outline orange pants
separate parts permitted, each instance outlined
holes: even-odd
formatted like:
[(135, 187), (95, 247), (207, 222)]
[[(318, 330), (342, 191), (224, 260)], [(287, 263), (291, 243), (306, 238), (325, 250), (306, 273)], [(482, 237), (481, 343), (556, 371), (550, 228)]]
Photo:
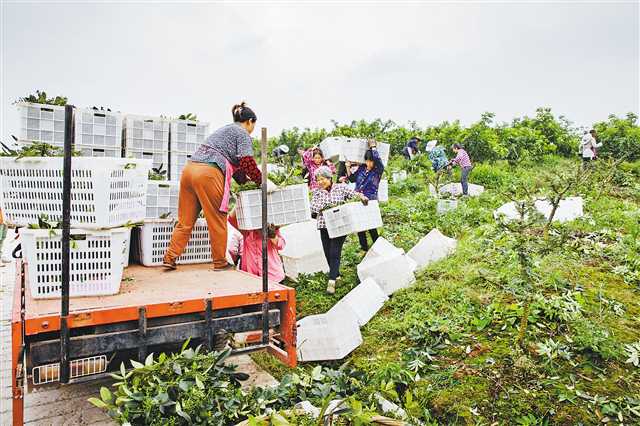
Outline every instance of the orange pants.
[(189, 241), (193, 227), (202, 209), (208, 226), (214, 268), (220, 268), (227, 265), (226, 255), (227, 235), (227, 214), (219, 210), (224, 190), (224, 176), (219, 168), (204, 163), (188, 162), (183, 170), (180, 181), (178, 209), (178, 221), (175, 228), (164, 260), (174, 260), (182, 254)]

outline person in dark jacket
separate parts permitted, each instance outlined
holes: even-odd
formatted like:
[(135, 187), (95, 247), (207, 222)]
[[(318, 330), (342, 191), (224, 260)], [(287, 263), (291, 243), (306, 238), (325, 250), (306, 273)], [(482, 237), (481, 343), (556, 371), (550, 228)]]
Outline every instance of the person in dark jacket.
[[(370, 149), (365, 152), (365, 162), (359, 165), (355, 173), (351, 173), (351, 163), (346, 161), (346, 168), (348, 179), (356, 184), (355, 191), (362, 194), (369, 200), (378, 200), (378, 190), (381, 178), (384, 171), (384, 166), (377, 150), (375, 141), (371, 140), (369, 142)], [(358, 232), (358, 236), (361, 249), (366, 252), (369, 248), (367, 238), (366, 231)], [(373, 244), (379, 236), (377, 229), (370, 229), (369, 233), (372, 239)]]
[(402, 152), (406, 159), (413, 159), (413, 157), (419, 153), (419, 142), (421, 142), (421, 139), (419, 137), (413, 136), (407, 143), (404, 148)]

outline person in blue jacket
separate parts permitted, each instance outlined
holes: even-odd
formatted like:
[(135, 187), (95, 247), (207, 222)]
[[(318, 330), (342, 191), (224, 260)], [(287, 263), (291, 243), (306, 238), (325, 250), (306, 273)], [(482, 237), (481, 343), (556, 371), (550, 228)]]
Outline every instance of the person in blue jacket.
[[(377, 150), (376, 143), (374, 140), (369, 140), (369, 150), (365, 151), (364, 163), (359, 165), (356, 171), (351, 173), (351, 162), (345, 162), (347, 175), (348, 180), (356, 183), (355, 191), (362, 194), (370, 200), (378, 200), (378, 189), (382, 175), (384, 171), (384, 166)], [(358, 236), (361, 249), (366, 252), (369, 248), (367, 238), (366, 231), (358, 232)], [(379, 235), (377, 229), (370, 229), (369, 233), (372, 239), (372, 243), (376, 241)]]
[(419, 144), (421, 141), (420, 137), (414, 136), (407, 143), (403, 149), (402, 153), (406, 159), (410, 160), (414, 158), (419, 152)]

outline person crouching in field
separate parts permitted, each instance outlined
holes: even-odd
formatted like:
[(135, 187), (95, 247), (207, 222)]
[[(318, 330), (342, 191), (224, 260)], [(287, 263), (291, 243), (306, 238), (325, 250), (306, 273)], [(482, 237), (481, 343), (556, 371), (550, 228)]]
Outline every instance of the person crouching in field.
[(315, 172), (315, 179), (317, 183), (317, 187), (313, 192), (311, 204), (311, 215), (317, 219), (317, 227), (320, 233), (324, 254), (330, 269), (328, 283), (326, 291), (330, 294), (334, 294), (336, 282), (339, 278), (339, 273), (342, 249), (346, 236), (330, 238), (327, 229), (325, 220), (322, 212), (326, 209), (346, 202), (352, 198), (359, 197), (365, 206), (368, 202), (368, 198), (363, 194), (350, 189), (346, 184), (340, 183), (333, 184), (333, 172), (328, 166), (320, 166)]
[(448, 163), (447, 170), (451, 170), (452, 166), (456, 164), (461, 167), (461, 183), (463, 195), (468, 195), (468, 176), (473, 167), (468, 154), (462, 147), (460, 144), (456, 143), (451, 147), (453, 151), (456, 155), (456, 157)]
[(315, 172), (320, 166), (328, 166), (333, 173), (335, 173), (336, 169), (334, 164), (329, 160), (325, 160), (322, 150), (316, 146), (314, 146), (306, 150), (300, 149), (297, 151), (301, 156), (304, 168), (307, 170), (309, 179), (309, 186), (311, 190), (317, 189), (318, 185), (315, 179)]
[[(365, 153), (365, 162), (359, 165), (355, 173), (351, 173), (351, 163), (346, 161), (346, 167), (347, 177), (350, 182), (355, 182), (355, 191), (364, 195), (369, 200), (378, 200), (378, 190), (381, 178), (384, 171), (384, 166), (377, 150), (377, 143), (373, 140), (369, 140), (369, 149)], [(365, 252), (369, 249), (367, 238), (367, 231), (358, 232), (358, 236), (361, 249)], [(369, 233), (372, 239), (373, 244), (379, 236), (377, 229), (370, 229)]]
[[(242, 253), (240, 257), (240, 270), (247, 272), (258, 277), (262, 276), (262, 231), (260, 230), (240, 230), (243, 236)], [(284, 239), (281, 235), (279, 229), (272, 224), (269, 224), (267, 230), (268, 239), (267, 244), (268, 281), (278, 283), (282, 281), (285, 277), (282, 261), (279, 255), (279, 251), (283, 250), (286, 243)], [(229, 215), (228, 220), (231, 225), (238, 229), (238, 224), (235, 209)]]

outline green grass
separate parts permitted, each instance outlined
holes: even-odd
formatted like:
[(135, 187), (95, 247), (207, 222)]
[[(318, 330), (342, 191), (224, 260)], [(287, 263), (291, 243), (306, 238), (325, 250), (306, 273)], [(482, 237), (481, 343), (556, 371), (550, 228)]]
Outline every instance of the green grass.
[[(431, 175), (429, 169), (412, 174), (407, 182), (391, 185), (391, 201), (383, 207), (383, 237), (407, 251), (433, 227), (459, 240), (459, 246), (454, 254), (417, 274), (415, 285), (394, 294), (384, 307), (362, 330), (364, 342), (348, 358), (352, 365), (373, 375), (403, 361), (403, 354), (417, 344), (410, 338), (413, 329), (426, 326), (445, 341), (411, 388), (415, 399), (439, 424), (587, 424), (618, 423), (618, 415), (628, 424), (640, 424), (640, 413), (636, 416), (630, 409), (640, 405), (640, 369), (625, 362), (624, 344), (640, 340), (640, 293), (638, 247), (640, 197), (638, 193), (637, 163), (626, 164), (615, 185), (601, 193), (597, 181), (577, 191), (585, 200), (586, 217), (566, 225), (567, 231), (577, 235), (605, 234), (600, 245), (574, 238), (566, 245), (549, 253), (542, 259), (539, 268), (542, 288), (530, 314), (524, 350), (515, 346), (518, 322), (523, 312), (522, 305), (501, 283), (514, 275), (513, 260), (504, 255), (492, 236), (497, 231), (492, 211), (506, 201), (504, 195), (512, 184), (533, 181), (540, 176), (575, 165), (569, 160), (552, 157), (536, 163), (512, 168), (506, 163), (480, 165), (472, 172), (470, 182), (483, 184), (487, 190), (481, 197), (464, 200), (458, 209), (441, 216), (435, 215), (435, 200), (428, 194), (427, 181)], [(360, 260), (357, 238), (350, 236), (345, 246), (342, 265), (343, 280), (334, 295), (325, 295), (326, 279), (323, 274), (305, 277), (296, 284), (299, 317), (325, 312), (358, 283), (356, 267)], [(566, 359), (560, 357), (550, 360), (539, 354), (538, 347), (549, 339), (566, 346), (571, 355)], [(288, 370), (265, 356), (255, 356), (258, 362), (279, 378)], [(580, 309), (577, 314), (565, 315), (563, 309), (573, 303)], [(628, 269), (624, 274), (616, 273), (621, 266)], [(330, 366), (340, 365), (343, 361), (323, 364)], [(401, 161), (394, 159), (393, 166), (400, 167)]]

